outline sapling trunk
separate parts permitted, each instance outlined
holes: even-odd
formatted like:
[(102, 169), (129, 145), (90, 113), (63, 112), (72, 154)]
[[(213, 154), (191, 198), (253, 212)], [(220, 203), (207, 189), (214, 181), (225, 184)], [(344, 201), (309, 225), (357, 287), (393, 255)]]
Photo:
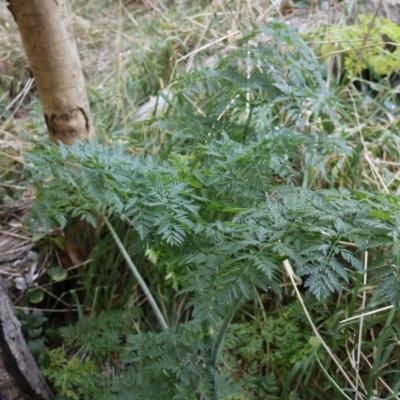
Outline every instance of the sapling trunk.
[(8, 7), (17, 23), (39, 95), (51, 141), (56, 144), (60, 141), (71, 146), (76, 138), (80, 140), (92, 140), (95, 134), (86, 91), (83, 73), (77, 49), (68, 18), (67, 8), (64, 0), (42, 0), (38, 1), (26, 0), (9, 0)]

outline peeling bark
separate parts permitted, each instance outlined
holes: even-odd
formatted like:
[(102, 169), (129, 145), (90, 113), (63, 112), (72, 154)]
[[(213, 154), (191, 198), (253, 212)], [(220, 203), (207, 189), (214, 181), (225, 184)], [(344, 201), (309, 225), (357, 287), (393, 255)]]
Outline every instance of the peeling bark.
[(24, 337), (22, 336), (20, 323), (13, 313), (12, 306), (5, 288), (0, 280), (0, 399), (5, 400), (50, 400), (54, 398), (50, 390), (41, 375), (37, 365), (26, 344)]
[(68, 14), (64, 0), (9, 0), (8, 6), (18, 26), (36, 85), (38, 91), (51, 141), (56, 144), (60, 141), (66, 144), (72, 144), (75, 138), (81, 140), (92, 140), (95, 135), (80, 60), (68, 19)]

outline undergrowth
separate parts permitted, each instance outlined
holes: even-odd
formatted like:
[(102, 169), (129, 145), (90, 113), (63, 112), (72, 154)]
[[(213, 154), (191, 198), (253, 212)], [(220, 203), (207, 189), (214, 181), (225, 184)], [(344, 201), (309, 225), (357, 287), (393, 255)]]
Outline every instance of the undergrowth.
[[(110, 302), (119, 296), (119, 312), (110, 303), (102, 306), (89, 295), (80, 307), (92, 306), (93, 316), (80, 315), (78, 323), (60, 330), (67, 346), (74, 348), (76, 355), (68, 361), (58, 348), (49, 353), (51, 363), (42, 367), (45, 375), (66, 398), (129, 399), (153, 399), (314, 399), (338, 396), (346, 390), (359, 391), (361, 397), (372, 399), (382, 373), (377, 367), (387, 361), (395, 363), (393, 335), (394, 312), (400, 301), (399, 252), (400, 213), (398, 196), (367, 191), (346, 183), (345, 166), (357, 167), (357, 149), (345, 142), (342, 121), (352, 118), (337, 96), (326, 87), (321, 69), (309, 47), (291, 29), (273, 21), (268, 26), (242, 38), (234, 51), (226, 54), (215, 69), (196, 70), (172, 81), (169, 111), (165, 117), (155, 117), (131, 128), (136, 132), (150, 131), (163, 136), (157, 157), (144, 151), (134, 157), (120, 144), (79, 143), (33, 151), (27, 155), (28, 168), (39, 192), (28, 220), (33, 230), (67, 226), (73, 219), (82, 218), (104, 235), (94, 254), (89, 276), (103, 277), (96, 289), (107, 286), (101, 255), (115, 240), (131, 269), (144, 278), (144, 286), (125, 279), (124, 295), (109, 293)], [(309, 372), (320, 373), (319, 362), (307, 340), (315, 331), (302, 314), (304, 310), (289, 294), (288, 278), (301, 279), (307, 306), (318, 322), (329, 324), (332, 352), (345, 352), (345, 342), (354, 340), (357, 330), (351, 324), (339, 325), (339, 320), (355, 314), (358, 307), (357, 294), (362, 293), (367, 264), (369, 285), (377, 286), (368, 306), (373, 308), (378, 297), (394, 307), (378, 321), (386, 326), (387, 335), (370, 341), (379, 347), (371, 369), (364, 363), (360, 377), (345, 381), (347, 375), (333, 369), (317, 383)], [(156, 306), (149, 307), (150, 297), (137, 308), (132, 308), (131, 293), (142, 299), (147, 286)], [(108, 272), (113, 278), (127, 272), (114, 246), (115, 267)], [(344, 300), (349, 311), (326, 312), (325, 303)], [(385, 380), (398, 392), (398, 371), (387, 367)], [(282, 267), (283, 260), (289, 260), (295, 272), (289, 277)], [(161, 313), (169, 328), (163, 330), (155, 309)], [(350, 358), (342, 357), (344, 368), (353, 372)], [(327, 168), (331, 163), (337, 170), (333, 181)], [(275, 302), (281, 304), (275, 312), (269, 305)], [(322, 357), (325, 365), (332, 363), (328, 355)], [(114, 237), (104, 234), (107, 225)], [(75, 370), (77, 358), (83, 364)]]

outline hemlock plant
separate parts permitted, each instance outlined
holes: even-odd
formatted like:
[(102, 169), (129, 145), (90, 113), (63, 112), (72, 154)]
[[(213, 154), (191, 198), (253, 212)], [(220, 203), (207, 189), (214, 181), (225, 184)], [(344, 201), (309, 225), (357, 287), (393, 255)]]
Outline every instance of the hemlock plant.
[[(304, 278), (306, 288), (321, 302), (348, 283), (351, 268), (363, 273), (362, 252), (368, 249), (373, 255), (373, 282), (392, 305), (400, 303), (400, 289), (398, 273), (398, 240), (400, 228), (399, 200), (397, 196), (352, 191), (342, 188), (314, 188), (315, 179), (324, 177), (326, 158), (334, 154), (352, 153), (338, 135), (337, 122), (341, 111), (335, 98), (326, 87), (312, 52), (293, 31), (278, 23), (271, 23), (268, 27), (243, 38), (235, 51), (227, 55), (214, 70), (200, 70), (179, 79), (173, 84), (174, 96), (170, 114), (157, 120), (157, 127), (171, 133), (170, 138), (155, 158), (145, 154), (132, 157), (118, 143), (108, 147), (97, 143), (76, 143), (70, 147), (62, 145), (34, 151), (27, 155), (30, 170), (38, 188), (37, 198), (30, 215), (33, 228), (65, 227), (70, 218), (80, 217), (93, 224), (119, 218), (130, 227), (136, 253), (153, 251), (175, 273), (178, 292), (189, 294), (186, 305), (191, 311), (192, 319), (159, 333), (157, 324), (152, 332), (128, 336), (122, 358), (127, 366), (104, 390), (104, 398), (127, 398), (134, 390), (136, 399), (166, 399), (226, 398), (241, 393), (241, 382), (223, 371), (223, 341), (232, 319), (241, 306), (268, 291), (281, 296), (282, 261), (289, 258), (297, 275)], [(267, 38), (266, 45), (252, 43), (260, 34)], [(273, 393), (261, 388), (266, 399)]]

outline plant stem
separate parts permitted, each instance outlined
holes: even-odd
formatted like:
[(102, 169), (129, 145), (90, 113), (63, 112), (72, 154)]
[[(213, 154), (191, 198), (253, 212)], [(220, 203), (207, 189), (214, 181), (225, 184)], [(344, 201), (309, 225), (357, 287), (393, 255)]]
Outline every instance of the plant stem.
[(217, 376), (216, 372), (217, 364), (225, 335), (232, 319), (238, 308), (244, 296), (240, 296), (236, 301), (228, 312), (224, 320), (220, 330), (213, 347), (211, 355), (211, 376), (213, 392), (213, 396), (214, 400), (219, 400), (219, 397), (217, 385)]
[[(348, 400), (353, 400), (348, 396), (346, 394), (339, 386), (336, 382), (329, 374), (322, 364), (316, 352), (315, 351), (315, 356), (318, 363), (325, 375), (328, 379), (339, 392)], [(357, 397), (357, 392), (356, 395)]]
[(168, 329), (168, 326), (155, 300), (149, 290), (147, 286), (133, 262), (129, 256), (125, 248), (109, 221), (105, 215), (103, 215), (105, 222), (115, 241), (127, 263), (133, 273), (151, 306), (156, 315), (157, 318), (163, 330)]

